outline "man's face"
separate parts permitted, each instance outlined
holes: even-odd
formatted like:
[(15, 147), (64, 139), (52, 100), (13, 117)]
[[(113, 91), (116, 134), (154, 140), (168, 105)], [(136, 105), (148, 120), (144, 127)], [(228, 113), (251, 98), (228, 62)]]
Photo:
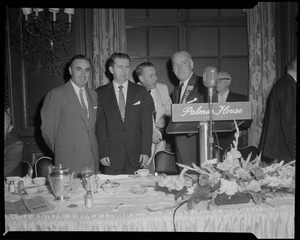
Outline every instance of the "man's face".
[(117, 57), (114, 61), (114, 65), (109, 67), (110, 72), (112, 73), (116, 82), (121, 85), (127, 81), (129, 77), (130, 67), (130, 63), (128, 59), (118, 58)]
[(157, 79), (156, 75), (156, 71), (154, 67), (150, 66), (151, 67), (145, 67), (142, 73), (139, 77), (140, 80), (143, 86), (147, 88), (147, 90), (152, 89), (154, 89), (156, 86)]
[(75, 60), (74, 60), (69, 68), (70, 76), (71, 74), (71, 79), (77, 86), (81, 88), (84, 87), (87, 82), (88, 82), (91, 70), (91, 67), (90, 62), (84, 59), (77, 59)]
[(228, 90), (231, 82), (231, 79), (229, 75), (226, 75), (218, 74), (217, 79), (218, 79), (216, 87), (217, 92), (221, 92), (222, 93)]
[(173, 57), (172, 62), (173, 70), (178, 79), (183, 82), (184, 81), (188, 79), (192, 73), (193, 67), (193, 62), (191, 58), (187, 55), (183, 53), (178, 53), (180, 54), (177, 54)]

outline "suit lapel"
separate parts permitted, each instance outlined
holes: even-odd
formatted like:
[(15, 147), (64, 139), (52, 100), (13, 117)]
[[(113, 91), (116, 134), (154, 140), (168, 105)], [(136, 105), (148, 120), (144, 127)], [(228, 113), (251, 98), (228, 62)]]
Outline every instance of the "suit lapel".
[(126, 100), (125, 115), (125, 122), (126, 120), (126, 116), (130, 111), (131, 106), (133, 102), (134, 97), (134, 93), (133, 86), (134, 83), (132, 83), (128, 80), (127, 98)]
[[(114, 87), (112, 82), (110, 83), (109, 84), (109, 85), (107, 89), (108, 89), (109, 102), (111, 102), (115, 111), (116, 111), (121, 121), (122, 122), (123, 122), (122, 119), (118, 104), (116, 94), (114, 90)], [(127, 103), (126, 101), (126, 105), (127, 107)], [(125, 114), (125, 119), (126, 117), (126, 116)], [(126, 114), (126, 110), (125, 113)], [(128, 93), (127, 94), (128, 96)]]
[(73, 105), (76, 109), (76, 110), (79, 114), (85, 123), (87, 122), (87, 119), (83, 110), (80, 102), (72, 85), (70, 81), (72, 80), (69, 80), (66, 84), (66, 95), (69, 100), (72, 106)]

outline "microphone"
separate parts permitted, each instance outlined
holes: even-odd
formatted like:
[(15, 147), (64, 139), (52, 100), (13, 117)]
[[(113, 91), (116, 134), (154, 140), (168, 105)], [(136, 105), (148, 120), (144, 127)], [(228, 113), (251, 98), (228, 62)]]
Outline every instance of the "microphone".
[(205, 87), (210, 88), (214, 88), (216, 86), (217, 82), (217, 69), (214, 67), (207, 67), (204, 69), (203, 78), (203, 83)]

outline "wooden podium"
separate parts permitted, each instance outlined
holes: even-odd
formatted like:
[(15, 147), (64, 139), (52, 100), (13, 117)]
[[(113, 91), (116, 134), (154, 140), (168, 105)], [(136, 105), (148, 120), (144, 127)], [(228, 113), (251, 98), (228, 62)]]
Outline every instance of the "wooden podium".
[[(204, 163), (208, 158), (208, 129), (210, 117), (209, 103), (193, 103), (191, 104), (172, 104), (172, 109), (171, 120), (168, 125), (166, 131), (167, 134), (192, 134), (199, 133), (199, 148), (200, 164)], [(245, 125), (245, 124), (250, 126), (251, 122), (251, 102), (228, 102), (224, 103), (211, 103), (213, 126), (212, 128), (214, 132), (230, 132), (235, 130), (235, 125), (233, 120), (236, 120), (238, 126)]]

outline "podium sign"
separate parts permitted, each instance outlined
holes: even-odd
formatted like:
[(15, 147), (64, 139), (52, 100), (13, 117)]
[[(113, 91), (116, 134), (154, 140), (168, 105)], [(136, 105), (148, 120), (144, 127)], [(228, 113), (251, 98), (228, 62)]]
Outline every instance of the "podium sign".
[[(227, 102), (223, 103), (211, 103), (213, 121), (230, 120), (240, 120), (251, 119), (251, 102)], [(172, 104), (172, 122), (188, 122), (205, 121), (209, 121), (210, 112), (208, 103), (194, 103), (190, 104)]]

